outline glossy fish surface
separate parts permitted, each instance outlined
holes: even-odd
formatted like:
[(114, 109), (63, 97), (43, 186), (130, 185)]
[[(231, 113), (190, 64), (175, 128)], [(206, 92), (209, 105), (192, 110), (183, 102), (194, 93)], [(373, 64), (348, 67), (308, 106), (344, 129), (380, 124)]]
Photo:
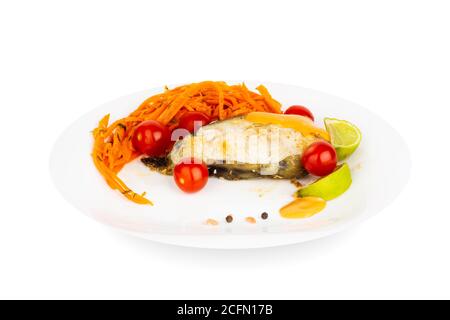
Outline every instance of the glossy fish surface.
[(301, 157), (305, 149), (318, 138), (311, 136), (306, 137), (294, 129), (282, 127), (276, 124), (263, 124), (249, 121), (242, 117), (237, 117), (226, 120), (214, 122), (199, 129), (195, 135), (188, 135), (176, 143), (167, 158), (145, 158), (141, 160), (151, 168), (165, 174), (171, 174), (173, 165), (187, 158), (193, 158), (203, 161), (208, 167), (210, 175), (231, 180), (262, 178), (292, 179), (302, 177), (305, 173), (301, 165)]

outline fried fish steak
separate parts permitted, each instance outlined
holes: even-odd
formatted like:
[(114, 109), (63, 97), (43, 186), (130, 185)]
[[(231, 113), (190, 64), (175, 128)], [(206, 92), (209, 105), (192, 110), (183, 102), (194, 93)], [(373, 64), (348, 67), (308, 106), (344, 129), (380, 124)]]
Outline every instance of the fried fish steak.
[(175, 144), (170, 154), (164, 158), (143, 157), (142, 162), (151, 169), (167, 175), (172, 175), (174, 165), (185, 159), (193, 158), (203, 161), (208, 167), (210, 176), (222, 178), (229, 180), (236, 180), (260, 178), (287, 179), (300, 178), (306, 174), (301, 164), (301, 158), (305, 149), (318, 138), (311, 136), (305, 137), (299, 132), (291, 128), (282, 127), (276, 124), (262, 124), (249, 121), (242, 117), (237, 117), (222, 121), (218, 121), (202, 127), (193, 135), (187, 135)]

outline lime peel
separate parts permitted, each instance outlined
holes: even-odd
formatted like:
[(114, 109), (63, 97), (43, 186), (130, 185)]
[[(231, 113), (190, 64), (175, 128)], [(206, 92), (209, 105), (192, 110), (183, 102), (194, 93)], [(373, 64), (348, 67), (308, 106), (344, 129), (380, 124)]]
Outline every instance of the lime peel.
[(296, 193), (296, 197), (319, 197), (325, 200), (331, 200), (336, 198), (346, 192), (351, 185), (352, 181), (350, 169), (348, 165), (345, 163), (337, 167), (337, 169), (327, 176), (324, 177), (307, 186), (300, 188)]
[(358, 127), (351, 123), (345, 120), (341, 120), (332, 118), (325, 118), (324, 122), (326, 129), (330, 136), (332, 144), (336, 150), (338, 158), (340, 161), (345, 159), (355, 152), (355, 150), (359, 147), (361, 140), (362, 136), (361, 132)]

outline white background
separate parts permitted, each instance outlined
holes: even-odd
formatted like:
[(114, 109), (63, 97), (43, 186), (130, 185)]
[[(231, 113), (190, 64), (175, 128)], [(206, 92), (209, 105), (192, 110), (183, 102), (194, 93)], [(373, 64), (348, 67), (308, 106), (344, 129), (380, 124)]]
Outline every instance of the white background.
[[(0, 117), (2, 137), (0, 145), (0, 298), (381, 298), (450, 298), (449, 134), (450, 84), (450, 9), (448, 1), (179, 1), (46, 1), (0, 1)], [(99, 104), (122, 95), (167, 83), (190, 82), (206, 79), (247, 79), (295, 84), (334, 94), (362, 104), (383, 117), (405, 137), (411, 150), (413, 166), (410, 182), (397, 201), (374, 218), (351, 230), (332, 237), (304, 244), (278, 248), (243, 251), (221, 251), (181, 248), (153, 243), (116, 233), (91, 220), (66, 203), (53, 187), (48, 171), (49, 153), (56, 138), (70, 123)]]

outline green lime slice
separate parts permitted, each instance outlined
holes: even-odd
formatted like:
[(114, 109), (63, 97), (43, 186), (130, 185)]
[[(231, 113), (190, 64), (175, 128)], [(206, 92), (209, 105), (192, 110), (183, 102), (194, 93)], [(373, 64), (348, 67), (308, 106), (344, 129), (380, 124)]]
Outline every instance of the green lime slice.
[(325, 118), (324, 122), (326, 129), (330, 135), (332, 145), (335, 147), (337, 154), (339, 160), (343, 160), (350, 156), (357, 149), (360, 144), (362, 136), (360, 130), (356, 126), (349, 122), (344, 120), (340, 120), (331, 118)]
[(352, 183), (351, 173), (348, 165), (345, 163), (339, 166), (338, 166), (336, 170), (327, 176), (324, 177), (307, 186), (301, 188), (297, 191), (296, 196), (299, 197), (306, 197), (308, 196), (319, 197), (325, 200), (331, 200), (339, 196), (345, 192), (349, 188)]

